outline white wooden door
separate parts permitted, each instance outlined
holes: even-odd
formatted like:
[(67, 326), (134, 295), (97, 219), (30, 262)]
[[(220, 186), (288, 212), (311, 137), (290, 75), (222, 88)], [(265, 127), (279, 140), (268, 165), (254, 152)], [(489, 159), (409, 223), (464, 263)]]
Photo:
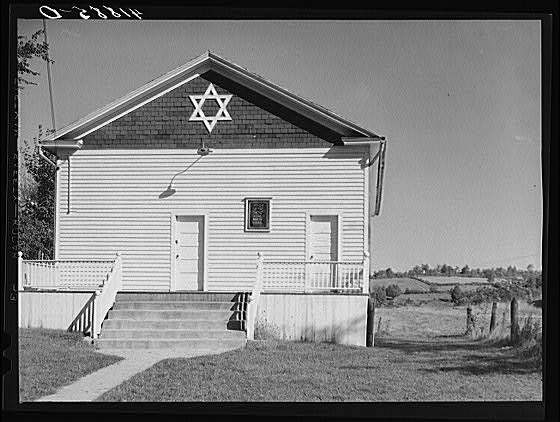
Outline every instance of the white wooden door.
[(175, 290), (203, 290), (204, 265), (204, 225), (202, 216), (177, 216), (175, 235)]
[[(309, 261), (338, 261), (338, 219), (336, 215), (322, 215), (314, 216), (310, 216)], [(309, 273), (312, 288), (325, 288), (334, 287), (336, 276), (336, 264), (318, 263), (316, 264), (310, 264), (310, 271)]]

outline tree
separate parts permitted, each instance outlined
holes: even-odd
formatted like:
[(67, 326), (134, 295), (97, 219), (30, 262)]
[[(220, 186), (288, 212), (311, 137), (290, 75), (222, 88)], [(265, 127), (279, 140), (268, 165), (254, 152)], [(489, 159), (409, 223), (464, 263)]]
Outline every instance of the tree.
[(35, 83), (25, 78), (29, 75), (36, 76), (40, 75), (40, 73), (31, 69), (30, 61), (35, 58), (38, 58), (47, 62), (54, 62), (48, 58), (48, 44), (42, 40), (42, 42), (38, 41), (39, 36), (43, 35), (44, 31), (42, 30), (38, 30), (29, 39), (24, 35), (18, 35), (17, 57), (18, 59), (18, 88), (23, 89), (25, 85), (38, 85)]
[(383, 270), (379, 270), (374, 272), (374, 278), (376, 279), (380, 279), (385, 278), (385, 271)]
[(450, 291), (452, 301), (456, 304), (459, 304), (461, 300), (464, 296), (464, 293), (458, 284)]
[(376, 307), (386, 302), (386, 288), (383, 286), (375, 286), (373, 290), (371, 291), (370, 296), (374, 299)]
[(400, 287), (396, 284), (392, 284), (387, 287), (385, 292), (387, 297), (395, 298), (396, 297), (402, 294), (402, 291)]
[(485, 269), (484, 271), (483, 269), (483, 274), (487, 279), (490, 283), (493, 283), (496, 277), (496, 275), (493, 269)]
[(38, 156), (36, 144), (33, 148), (22, 150), (22, 157), (25, 167), (31, 178), (32, 183), (23, 189), (18, 199), (18, 247), (25, 257), (29, 259), (39, 258), (54, 259), (54, 205), (55, 171), (51, 166)]
[(415, 265), (411, 272), (412, 275), (420, 275), (422, 273), (422, 269), (421, 266), (417, 265)]
[(395, 276), (395, 275), (391, 268), (387, 268), (385, 271), (385, 277), (388, 278), (394, 278)]
[[(22, 160), (27, 174), (21, 174), (27, 178), (18, 197), (18, 248), (26, 258), (54, 258), (54, 208), (55, 170), (38, 155), (36, 141), (31, 149), (24, 142), (20, 146), (18, 158)], [(36, 85), (36, 83), (26, 79), (29, 75), (36, 76), (40, 73), (31, 69), (31, 61), (36, 58), (46, 61), (53, 62), (48, 57), (48, 44), (37, 40), (43, 34), (43, 30), (39, 30), (32, 35), (30, 39), (23, 35), (18, 36), (17, 56), (18, 60), (18, 90), (22, 90), (25, 85)]]
[(470, 275), (471, 270), (470, 269), (468, 265), (465, 265), (461, 270), (461, 274), (464, 275)]

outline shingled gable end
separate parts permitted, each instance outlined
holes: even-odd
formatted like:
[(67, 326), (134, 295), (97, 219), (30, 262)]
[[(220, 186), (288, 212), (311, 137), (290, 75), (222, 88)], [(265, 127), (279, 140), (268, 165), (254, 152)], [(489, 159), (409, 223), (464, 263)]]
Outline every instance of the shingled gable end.
[(186, 291), (228, 292), (250, 292), (264, 270), (263, 291), (315, 291), (361, 293), (367, 290), (369, 244), (371, 216), (379, 211), (385, 139), (212, 53), (208, 52), (134, 91), (124, 97), (46, 137), (40, 145), (57, 156), (56, 223), (55, 255), (57, 260), (112, 259), (118, 251), (122, 260), (122, 291), (163, 292)]

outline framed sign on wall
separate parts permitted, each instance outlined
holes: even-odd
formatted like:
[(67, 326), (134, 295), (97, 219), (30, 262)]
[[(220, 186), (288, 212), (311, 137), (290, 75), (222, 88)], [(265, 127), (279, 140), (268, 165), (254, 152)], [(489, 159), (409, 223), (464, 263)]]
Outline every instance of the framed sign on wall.
[(271, 198), (245, 198), (245, 231), (270, 231), (270, 208)]

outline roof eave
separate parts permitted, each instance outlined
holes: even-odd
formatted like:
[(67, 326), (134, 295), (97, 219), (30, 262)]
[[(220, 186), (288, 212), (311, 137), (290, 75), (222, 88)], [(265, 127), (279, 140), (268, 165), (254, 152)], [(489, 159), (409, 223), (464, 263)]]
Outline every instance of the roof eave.
[(103, 121), (108, 120), (124, 111), (133, 107), (144, 99), (149, 98), (156, 94), (164, 86), (172, 86), (177, 82), (183, 79), (206, 72), (209, 68), (207, 62), (209, 58), (209, 51), (183, 65), (153, 80), (113, 102), (60, 129), (44, 138), (45, 141), (50, 141), (57, 140), (63, 137), (73, 139), (84, 137), (84, 132), (88, 129)]
[(68, 140), (64, 139), (65, 140), (61, 140), (51, 141), (45, 140), (38, 142), (39, 147), (42, 148), (59, 157), (67, 154), (72, 153), (82, 148), (83, 144), (83, 139)]
[(384, 137), (379, 136), (375, 136), (373, 137), (342, 137), (342, 141), (343, 145), (369, 145), (385, 141), (387, 139)]
[(138, 107), (149, 101), (163, 91), (174, 88), (178, 84), (212, 70), (248, 88), (267, 96), (272, 100), (330, 129), (344, 137), (355, 137), (380, 138), (376, 134), (342, 118), (326, 109), (300, 97), (259, 76), (252, 73), (240, 66), (207, 51), (189, 62), (155, 79), (115, 101), (45, 137), (44, 141), (53, 141), (63, 139), (77, 139), (85, 136), (129, 111), (133, 108)]
[(351, 136), (378, 137), (378, 135), (351, 122), (322, 107), (315, 104), (310, 101), (300, 97), (277, 85), (249, 71), (238, 65), (209, 52), (209, 58), (212, 60), (211, 65), (211, 70), (217, 70), (223, 75), (248, 88), (264, 93), (270, 98), (278, 103), (299, 113), (302, 115), (339, 133), (343, 136)]

